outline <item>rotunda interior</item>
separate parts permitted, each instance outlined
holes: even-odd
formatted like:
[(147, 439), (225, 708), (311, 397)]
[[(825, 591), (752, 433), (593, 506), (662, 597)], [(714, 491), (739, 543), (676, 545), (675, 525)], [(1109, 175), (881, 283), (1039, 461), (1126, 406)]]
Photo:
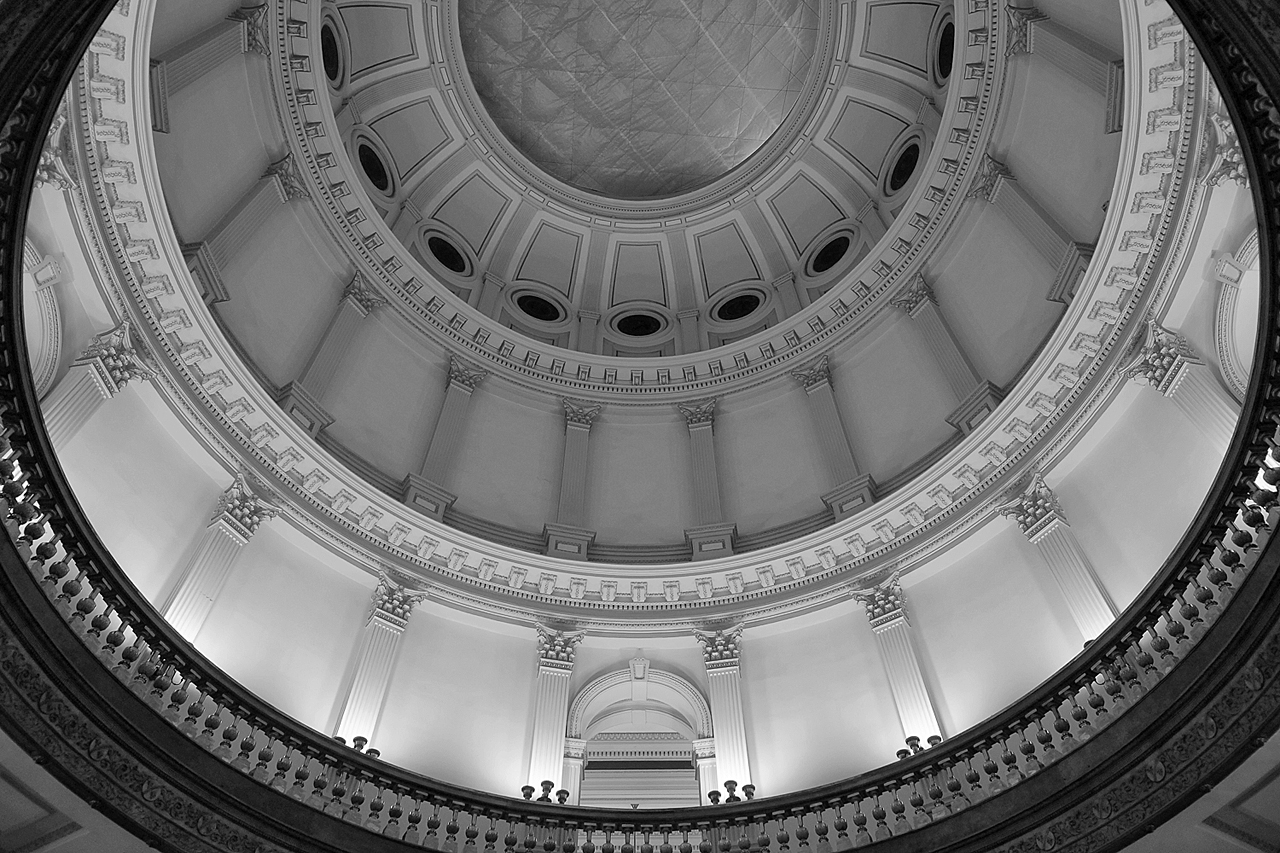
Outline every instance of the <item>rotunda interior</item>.
[(1213, 78), (1165, 0), (1037, 0), (1036, 5), (936, 0), (445, 2), (441, 0), (120, 0), (77, 72), (49, 136), (24, 240), (23, 313), (30, 369), (51, 443), (88, 522), (141, 598), (209, 664), (285, 717), (395, 768), (489, 794), (614, 809), (665, 809), (783, 795), (848, 779), (929, 751), (1007, 711), (1082, 656), (1162, 576), (1220, 473), (1253, 375), (1261, 294), (1258, 218), (1232, 121)]

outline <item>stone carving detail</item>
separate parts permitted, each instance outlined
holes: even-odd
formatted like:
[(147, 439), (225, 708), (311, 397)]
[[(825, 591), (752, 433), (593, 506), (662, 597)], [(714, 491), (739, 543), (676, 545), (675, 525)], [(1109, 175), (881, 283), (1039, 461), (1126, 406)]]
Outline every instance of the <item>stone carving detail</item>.
[(854, 592), (854, 598), (863, 606), (872, 628), (878, 628), (898, 619), (909, 622), (905, 608), (905, 597), (899, 583), (898, 577), (894, 575), (886, 585), (867, 590)]
[(695, 636), (703, 651), (705, 664), (708, 669), (735, 667), (739, 665), (740, 645), (742, 630), (741, 625), (711, 632), (695, 631)]
[(1150, 319), (1146, 341), (1137, 354), (1122, 370), (1123, 376), (1154, 388), (1163, 394), (1170, 395), (1175, 388), (1184, 366), (1201, 363), (1187, 341), (1182, 335), (1164, 328)]
[(455, 356), (450, 356), (449, 375), (450, 383), (459, 385), (469, 391), (474, 391), (485, 378), (489, 375), (488, 371), (466, 362)]
[(565, 414), (567, 424), (573, 424), (590, 428), (602, 409), (602, 406), (575, 401), (563, 397), (561, 401)]
[(268, 16), (269, 4), (263, 3), (256, 6), (248, 6), (240, 8), (229, 16), (230, 19), (244, 22), (248, 50), (267, 56), (271, 55)]
[(269, 165), (263, 177), (276, 179), (285, 200), (302, 200), (310, 198), (309, 194), (293, 153), (289, 152), (285, 156)]
[(1005, 164), (995, 159), (989, 155), (985, 155), (966, 198), (981, 198), (987, 201), (991, 201), (1002, 180), (1013, 180), (1013, 175)]
[(936, 298), (931, 287), (922, 274), (915, 274), (891, 301), (892, 305), (910, 313), (914, 312), (921, 304), (927, 301), (936, 303)]
[(826, 354), (798, 369), (791, 371), (791, 375), (802, 384), (806, 390), (813, 388), (822, 384), (830, 382), (830, 375), (829, 358)]
[(539, 625), (537, 628), (540, 665), (568, 671), (572, 669), (577, 646), (586, 633), (557, 630)]
[(1006, 55), (1011, 56), (1030, 52), (1030, 23), (1039, 20), (1044, 20), (1048, 17), (1034, 7), (1020, 7), (1008, 6), (1006, 10), (1010, 21), (1010, 26), (1006, 48)]
[(245, 473), (240, 471), (229, 488), (220, 495), (218, 507), (210, 521), (224, 523), (246, 540), (250, 539), (262, 524), (279, 514), (280, 508), (277, 504), (255, 494), (248, 483)]
[(1206, 185), (1217, 187), (1229, 181), (1248, 188), (1249, 182), (1247, 169), (1236, 131), (1229, 118), (1214, 113), (1210, 118), (1213, 135), (1216, 139), (1207, 172), (1202, 180)]
[(100, 371), (108, 386), (111, 394), (115, 394), (133, 380), (151, 380), (155, 375), (155, 370), (136, 336), (129, 321), (125, 320), (115, 328), (95, 336), (82, 354), (77, 358), (76, 363), (94, 366)]
[(429, 596), (427, 591), (407, 589), (397, 583), (388, 576), (383, 573), (372, 597), (371, 616), (376, 616), (391, 622), (402, 630), (415, 607)]
[(1020, 493), (1013, 496), (1009, 502), (1000, 507), (1001, 514), (1014, 520), (1023, 534), (1030, 538), (1034, 537), (1056, 521), (1066, 522), (1066, 517), (1057, 498), (1040, 473), (1034, 473)]
[(717, 401), (717, 397), (688, 403), (676, 404), (690, 427), (703, 424), (712, 424), (714, 420), (714, 411)]
[(46, 137), (45, 144), (40, 154), (35, 179), (36, 186), (53, 186), (64, 191), (70, 191), (74, 186), (74, 180), (68, 165), (66, 130), (68, 123), (65, 102), (54, 120)]
[(387, 300), (378, 293), (363, 274), (358, 273), (344, 290), (343, 298), (350, 299), (354, 302), (367, 314), (378, 308), (387, 304)]

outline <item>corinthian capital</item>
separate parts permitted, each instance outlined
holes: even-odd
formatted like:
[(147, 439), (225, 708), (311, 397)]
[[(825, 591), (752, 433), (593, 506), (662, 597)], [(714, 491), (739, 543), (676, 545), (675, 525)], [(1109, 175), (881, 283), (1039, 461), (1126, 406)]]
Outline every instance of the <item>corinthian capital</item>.
[(76, 359), (76, 363), (95, 368), (113, 395), (134, 380), (148, 380), (155, 377), (155, 369), (133, 331), (129, 320), (124, 320), (119, 326), (95, 336), (80, 356)]
[(926, 302), (937, 302), (932, 289), (922, 274), (917, 274), (891, 299), (891, 304), (911, 314), (921, 305)]
[(1034, 21), (1043, 20), (1047, 17), (1034, 7), (1017, 7), (1010, 5), (1006, 9), (1010, 23), (1008, 39), (1006, 46), (1006, 55), (1011, 56), (1022, 53), (1029, 53), (1031, 49), (1030, 38), (1030, 24)]
[(714, 631), (694, 631), (695, 637), (702, 648), (706, 666), (709, 670), (737, 666), (740, 658), (741, 625)]
[(563, 398), (561, 401), (565, 414), (566, 423), (590, 428), (602, 409), (601, 405), (595, 405)]
[(285, 156), (269, 165), (263, 177), (275, 179), (283, 200), (296, 200), (309, 198), (309, 194), (299, 170), (293, 153), (289, 152)]
[(402, 630), (407, 624), (409, 617), (418, 604), (427, 598), (428, 594), (427, 590), (407, 589), (383, 573), (371, 599), (371, 617), (377, 617)]
[(897, 620), (908, 621), (905, 608), (905, 597), (896, 574), (884, 585), (867, 590), (857, 591), (853, 593), (855, 599), (862, 604), (873, 629), (883, 628)]
[(370, 313), (377, 308), (387, 304), (387, 300), (381, 296), (363, 274), (357, 273), (344, 290), (343, 299), (349, 299), (354, 303), (366, 314)]
[(717, 397), (693, 402), (676, 404), (678, 408), (685, 418), (689, 427), (704, 424), (710, 424), (714, 422), (714, 413)]
[(792, 377), (799, 381), (806, 390), (816, 387), (824, 383), (829, 383), (830, 377), (829, 356), (823, 355), (818, 359), (790, 372)]
[(1007, 180), (1013, 180), (1013, 175), (1004, 163), (995, 159), (989, 155), (985, 155), (975, 177), (974, 182), (966, 197), (971, 198), (981, 198), (987, 201), (992, 201), (1002, 181)]
[(1033, 540), (1057, 520), (1065, 523), (1066, 519), (1056, 495), (1049, 487), (1040, 473), (1033, 474), (1025, 485), (1004, 504), (1000, 507), (1001, 514), (1014, 520), (1027, 538)]
[(449, 373), (450, 384), (456, 384), (464, 388), (468, 391), (473, 391), (488, 375), (488, 371), (467, 362), (455, 356), (450, 356)]
[(246, 543), (263, 523), (279, 514), (280, 508), (276, 503), (254, 493), (247, 480), (245, 473), (240, 471), (229, 488), (220, 495), (218, 506), (210, 523), (220, 523), (230, 532)]
[(1242, 187), (1248, 187), (1249, 183), (1248, 175), (1237, 133), (1230, 119), (1214, 113), (1211, 118), (1214, 141), (1209, 159), (1209, 167), (1202, 180), (1206, 185), (1216, 187), (1228, 182), (1236, 183)]
[(68, 125), (65, 100), (50, 128), (37, 165), (35, 182), (36, 186), (53, 186), (64, 191), (70, 191), (75, 185), (68, 163), (66, 132)]
[(540, 625), (537, 627), (540, 665), (568, 671), (572, 669), (577, 645), (585, 637), (585, 632), (577, 632), (560, 630)]
[(1171, 395), (1175, 391), (1183, 370), (1188, 365), (1201, 363), (1185, 338), (1176, 332), (1170, 331), (1151, 319), (1148, 323), (1145, 343), (1122, 370), (1124, 376), (1154, 388), (1164, 395)]

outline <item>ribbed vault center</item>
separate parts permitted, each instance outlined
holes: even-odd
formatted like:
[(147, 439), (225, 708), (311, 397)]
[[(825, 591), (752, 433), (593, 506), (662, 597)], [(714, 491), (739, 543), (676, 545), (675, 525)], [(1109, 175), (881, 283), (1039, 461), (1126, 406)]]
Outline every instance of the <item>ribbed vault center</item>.
[(674, 194), (708, 183), (744, 161), (779, 127), (797, 99), (816, 47), (818, 21), (817, 0), (470, 0), (459, 5), (460, 30), (466, 60), (479, 95), (495, 123), (519, 150), (548, 174), (581, 188), (619, 198), (641, 198)]

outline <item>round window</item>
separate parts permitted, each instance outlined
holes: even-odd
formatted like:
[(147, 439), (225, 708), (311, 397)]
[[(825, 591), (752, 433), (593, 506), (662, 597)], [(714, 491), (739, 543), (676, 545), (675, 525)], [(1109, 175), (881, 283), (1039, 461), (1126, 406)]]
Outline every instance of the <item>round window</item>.
[(445, 238), (437, 235), (430, 235), (427, 241), (428, 249), (437, 261), (448, 270), (461, 274), (467, 271), (468, 265), (465, 258), (455, 245)]
[(761, 299), (759, 295), (754, 293), (744, 293), (726, 300), (716, 309), (715, 314), (716, 319), (726, 322), (736, 321), (748, 316), (757, 310), (761, 304)]
[(910, 180), (918, 164), (921, 151), (918, 143), (912, 142), (901, 151), (892, 169), (889, 182), (889, 188), (891, 192), (895, 192), (903, 188)]
[(520, 294), (516, 301), (517, 307), (528, 316), (543, 322), (554, 322), (560, 320), (562, 316), (560, 308), (550, 301), (540, 296), (530, 293)]
[(649, 314), (639, 313), (635, 313), (622, 316), (616, 321), (615, 326), (621, 334), (632, 337), (644, 337), (652, 335), (661, 330), (663, 324), (659, 318)]
[(938, 39), (935, 58), (938, 79), (947, 80), (951, 76), (954, 59), (955, 25), (951, 21), (944, 25)]
[(336, 84), (340, 81), (341, 69), (341, 59), (337, 36), (332, 26), (327, 23), (322, 26), (321, 33), (321, 50), (324, 72), (330, 83)]
[(391, 179), (386, 167), (377, 151), (371, 145), (360, 143), (357, 152), (360, 164), (367, 178), (373, 186), (384, 193), (389, 191), (391, 187)]
[(841, 234), (835, 237), (826, 243), (815, 255), (812, 262), (813, 273), (824, 273), (838, 264), (849, 250), (851, 243), (849, 236)]

